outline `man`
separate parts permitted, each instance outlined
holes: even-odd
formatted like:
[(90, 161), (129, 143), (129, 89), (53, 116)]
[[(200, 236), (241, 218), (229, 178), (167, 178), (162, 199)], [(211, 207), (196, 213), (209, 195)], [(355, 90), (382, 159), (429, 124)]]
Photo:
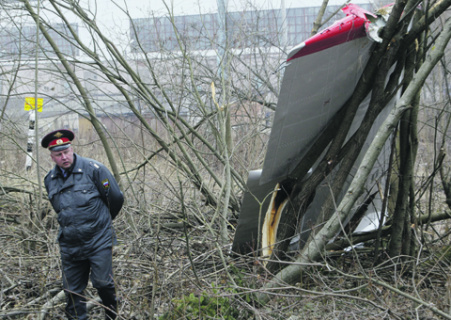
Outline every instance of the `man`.
[(123, 204), (124, 198), (114, 177), (106, 167), (97, 161), (82, 157), (74, 153), (71, 143), (76, 135), (70, 130), (61, 129), (47, 134), (41, 141), (42, 147), (49, 149), (51, 158), (56, 165), (45, 177), (44, 181), (50, 202), (58, 215), (58, 221), (60, 225), (58, 236), (62, 265), (62, 277), (67, 301), (66, 312), (69, 319), (87, 320), (86, 301), (82, 293), (87, 286), (89, 275), (93, 285), (97, 290), (105, 310), (105, 319), (116, 319), (116, 309), (117, 303), (112, 268), (112, 248), (115, 238), (112, 221), (119, 212)]

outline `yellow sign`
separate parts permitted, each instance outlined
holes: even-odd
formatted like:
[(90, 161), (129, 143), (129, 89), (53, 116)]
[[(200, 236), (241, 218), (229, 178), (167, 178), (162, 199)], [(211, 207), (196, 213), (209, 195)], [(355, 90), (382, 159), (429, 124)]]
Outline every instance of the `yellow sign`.
[[(35, 102), (35, 98), (33, 97), (26, 97), (25, 99), (25, 103), (24, 107), (25, 111), (34, 110), (36, 105)], [(43, 98), (38, 98), (38, 112), (42, 112), (43, 104)]]

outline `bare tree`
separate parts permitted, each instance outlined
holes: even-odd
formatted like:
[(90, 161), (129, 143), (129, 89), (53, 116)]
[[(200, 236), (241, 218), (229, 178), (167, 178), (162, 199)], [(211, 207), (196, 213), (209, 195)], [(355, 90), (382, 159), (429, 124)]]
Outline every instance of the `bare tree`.
[[(145, 243), (147, 233), (153, 236), (152, 249), (139, 253), (149, 261), (133, 260), (150, 278), (152, 314), (161, 292), (160, 285), (185, 286), (185, 282), (171, 279), (177, 273), (192, 272), (192, 291), (202, 287), (200, 266), (205, 254), (216, 255), (214, 275), (224, 271), (234, 289), (241, 287), (231, 274), (223, 249), (233, 235), (233, 218), (240, 210), (241, 195), (246, 188), (245, 179), (250, 169), (261, 167), (268, 137), (267, 112), (275, 110), (280, 84), (280, 63), (284, 60), (283, 46), (275, 39), (246, 33), (251, 27), (242, 22), (237, 42), (247, 46), (222, 47), (225, 52), (218, 61), (219, 46), (214, 35), (206, 33), (205, 22), (201, 18), (196, 25), (199, 34), (197, 40), (210, 44), (215, 50), (199, 51), (176, 20), (169, 4), (167, 18), (175, 34), (170, 43), (157, 42), (158, 51), (149, 53), (145, 43), (137, 36), (129, 45), (133, 50), (125, 51), (97, 25), (96, 13), (71, 0), (48, 0), (38, 11), (34, 3), (23, 0), (15, 12), (32, 19), (42, 35), (39, 92), (54, 106), (63, 106), (64, 114), (51, 119), (40, 119), (40, 130), (45, 131), (54, 123), (71, 126), (73, 115), (80, 124), (77, 142), (84, 152), (107, 156), (107, 161), (127, 193), (126, 220), (121, 230), (133, 230), (133, 244), (123, 250), (124, 260), (134, 255), (135, 244)], [(418, 147), (417, 126), (421, 105), (420, 94), (423, 84), (432, 88), (435, 82), (425, 82), (433, 67), (442, 59), (445, 80), (448, 75), (444, 52), (450, 36), (449, 20), (441, 25), (435, 23), (449, 7), (450, 0), (436, 1), (420, 12), (416, 2), (396, 2), (383, 34), (384, 41), (377, 45), (353, 95), (288, 178), (280, 182), (291, 204), (284, 209), (273, 256), (267, 267), (275, 275), (257, 296), (258, 302), (268, 302), (268, 290), (296, 283), (306, 266), (323, 258), (329, 241), (339, 234), (346, 234), (342, 226), (353, 213), (353, 204), (371, 201), (371, 195), (364, 194), (369, 172), (386, 140), (393, 139), (393, 166), (383, 179), (395, 181), (381, 193), (388, 196), (389, 229), (379, 230), (379, 235), (391, 234), (387, 252), (390, 257), (416, 255), (418, 226), (426, 221), (427, 214), (416, 209), (422, 194), (431, 186), (432, 173), (418, 191), (413, 180)], [(4, 145), (13, 145), (18, 158), (25, 154), (23, 131), (19, 121), (6, 117), (13, 98), (33, 93), (34, 79), (30, 62), (17, 59), (8, 65), (2, 64), (2, 98), (1, 135), (5, 137), (2, 154), (13, 152)], [(296, 227), (310, 203), (320, 183), (331, 173), (330, 195), (315, 225), (322, 226), (312, 233), (307, 244), (293, 255), (287, 253), (289, 243), (297, 231)], [(1, 167), (3, 196), (22, 191), (33, 211), (38, 180), (14, 168), (13, 163)], [(374, 122), (396, 95), (401, 97), (364, 156), (355, 178), (347, 189), (342, 188), (358, 158)], [(160, 269), (158, 264), (161, 251), (172, 251), (173, 242), (182, 242), (187, 261), (179, 260), (181, 267), (166, 277), (161, 270), (173, 266), (171, 259)], [(368, 95), (372, 98), (367, 113), (358, 130), (349, 136), (351, 123), (362, 100)], [(445, 151), (449, 119), (448, 104), (444, 105), (434, 128), (443, 133), (439, 145)], [(442, 173), (443, 188), (450, 198), (449, 173), (443, 164), (444, 154), (436, 154), (433, 173)], [(81, 39), (68, 13), (77, 18), (90, 37)], [(64, 50), (57, 39), (64, 39), (83, 54), (74, 56)], [(162, 237), (164, 228), (183, 230), (176, 239)], [(189, 229), (199, 225), (202, 232), (201, 240), (194, 242)], [(13, 178), (30, 183), (32, 188), (16, 189)], [(141, 26), (123, 9), (130, 20), (131, 29), (137, 34)], [(51, 164), (43, 155), (39, 165), (47, 170)], [(58, 298), (56, 297), (42, 308), (43, 316)], [(429, 222), (448, 217), (444, 212), (440, 217), (431, 214)], [(49, 16), (55, 17), (64, 30), (57, 28)], [(121, 264), (122, 271), (129, 276), (128, 265)], [(327, 20), (320, 17), (314, 29)], [(24, 230), (23, 239), (33, 238)], [(172, 218), (171, 223), (161, 223), (167, 217)], [(262, 46), (262, 41), (270, 42), (271, 46)], [(315, 171), (307, 175), (316, 162)], [(449, 90), (445, 84), (440, 92)], [(160, 236), (170, 244), (160, 242)]]

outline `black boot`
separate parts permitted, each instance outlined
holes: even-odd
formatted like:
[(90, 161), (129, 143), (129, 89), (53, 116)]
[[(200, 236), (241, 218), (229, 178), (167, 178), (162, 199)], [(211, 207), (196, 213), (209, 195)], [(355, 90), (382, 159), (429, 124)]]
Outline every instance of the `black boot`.
[(116, 319), (117, 315), (116, 310), (117, 312), (117, 303), (115, 289), (114, 287), (112, 288), (106, 288), (98, 289), (98, 292), (103, 304), (105, 308), (105, 319), (107, 320)]

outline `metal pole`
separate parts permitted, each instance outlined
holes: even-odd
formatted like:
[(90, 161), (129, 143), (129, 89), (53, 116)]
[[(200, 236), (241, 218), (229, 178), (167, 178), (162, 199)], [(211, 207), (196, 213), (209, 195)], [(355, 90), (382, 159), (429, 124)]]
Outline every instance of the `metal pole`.
[(219, 24), (218, 37), (218, 41), (219, 45), (218, 50), (218, 62), (219, 70), (221, 78), (228, 75), (221, 74), (225, 71), (226, 62), (227, 38), (227, 0), (217, 0), (218, 12), (218, 20)]
[[(39, 219), (41, 212), (41, 204), (43, 191), (42, 190), (42, 186), (40, 170), (39, 153), (38, 125), (38, 108), (39, 102), (38, 98), (39, 80), (39, 45), (40, 13), (40, 0), (37, 0), (37, 8), (36, 31), (36, 37), (35, 68), (35, 97), (34, 120), (34, 136), (36, 152), (35, 151), (36, 167), (36, 171), (38, 184), (39, 196), (37, 200), (37, 211), (36, 218)], [(32, 112), (33, 110), (29, 111)]]
[(284, 52), (285, 52), (288, 44), (288, 37), (287, 32), (288, 34), (286, 8), (285, 4), (285, 0), (281, 0), (281, 15), (282, 25), (281, 29), (282, 33), (281, 38), (281, 44)]

